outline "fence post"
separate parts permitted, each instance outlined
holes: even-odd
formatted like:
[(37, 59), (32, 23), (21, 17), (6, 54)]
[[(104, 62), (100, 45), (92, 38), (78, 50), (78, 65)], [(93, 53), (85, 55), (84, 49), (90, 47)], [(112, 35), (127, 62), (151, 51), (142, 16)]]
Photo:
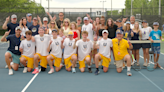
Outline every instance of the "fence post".
[(90, 8), (90, 16), (92, 19), (92, 8)]

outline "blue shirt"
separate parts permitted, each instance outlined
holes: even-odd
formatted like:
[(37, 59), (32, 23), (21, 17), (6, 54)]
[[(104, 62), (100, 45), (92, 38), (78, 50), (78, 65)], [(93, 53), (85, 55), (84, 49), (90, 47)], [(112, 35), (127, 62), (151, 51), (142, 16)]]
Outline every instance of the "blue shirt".
[[(10, 36), (6, 37), (7, 41), (11, 42), (10, 43), (10, 45), (8, 49), (10, 51), (14, 54), (19, 55), (21, 55), (21, 51), (20, 53), (19, 48), (21, 42), (20, 38), (21, 40), (21, 35), (18, 39), (15, 34), (11, 34), (13, 35), (8, 35)], [(18, 46), (18, 50), (15, 50), (15, 46)]]
[(20, 25), (18, 23), (14, 24), (12, 23), (8, 23), (7, 25), (8, 29), (7, 27), (8, 32), (10, 30), (12, 31), (9, 33), (10, 34), (8, 35), (15, 34), (15, 28)]
[(27, 20), (27, 27), (29, 28), (33, 25), (33, 21), (29, 22)]
[[(149, 37), (150, 37), (154, 40), (160, 40), (161, 35), (162, 37), (161, 30), (156, 31), (152, 30), (150, 33)], [(153, 43), (153, 46), (160, 46), (160, 43)]]
[(124, 32), (122, 25), (121, 27), (116, 28), (119, 29)]
[(35, 25), (37, 26), (31, 25), (33, 26), (30, 26), (29, 30), (33, 31), (32, 32), (32, 36), (34, 36), (38, 34), (38, 30), (40, 26), (41, 25)]

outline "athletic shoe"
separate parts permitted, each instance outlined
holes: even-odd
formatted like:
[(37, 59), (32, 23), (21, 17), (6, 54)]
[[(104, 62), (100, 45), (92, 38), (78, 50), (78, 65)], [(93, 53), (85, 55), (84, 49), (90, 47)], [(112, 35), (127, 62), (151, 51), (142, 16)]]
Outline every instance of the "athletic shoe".
[(127, 71), (127, 75), (130, 76), (132, 76), (132, 73), (129, 71)]
[(5, 68), (8, 68), (8, 65), (6, 65)]
[(52, 74), (54, 71), (54, 69), (50, 69), (50, 72), (49, 70), (48, 74)]
[(101, 72), (100, 71), (96, 69), (95, 74), (96, 75), (97, 75)]
[(13, 75), (13, 70), (11, 69), (9, 69), (9, 75)]
[(72, 73), (76, 73), (76, 72), (75, 68), (72, 68)]
[(27, 67), (24, 67), (23, 73), (27, 73)]
[(31, 73), (34, 74), (39, 73), (39, 70), (37, 69), (33, 69), (35, 70)]
[(147, 63), (145, 61), (143, 65), (143, 66), (147, 67)]
[(93, 73), (92, 72), (91, 68), (88, 68), (89, 73)]

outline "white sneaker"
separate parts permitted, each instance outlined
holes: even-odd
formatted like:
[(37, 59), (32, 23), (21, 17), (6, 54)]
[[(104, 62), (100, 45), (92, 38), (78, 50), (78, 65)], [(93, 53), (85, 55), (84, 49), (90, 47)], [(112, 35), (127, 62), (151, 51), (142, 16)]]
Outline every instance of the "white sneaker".
[(127, 75), (130, 76), (132, 76), (132, 73), (129, 71), (127, 71)]
[(143, 65), (143, 66), (147, 67), (147, 63), (145, 61)]
[(76, 72), (75, 68), (72, 68), (72, 73), (76, 73)]
[(6, 65), (5, 68), (8, 68), (8, 65)]
[(27, 67), (24, 67), (23, 73), (27, 73)]
[(54, 69), (50, 69), (50, 72), (49, 70), (48, 74), (52, 74), (54, 71)]
[(9, 69), (9, 75), (13, 75), (13, 70), (11, 69)]

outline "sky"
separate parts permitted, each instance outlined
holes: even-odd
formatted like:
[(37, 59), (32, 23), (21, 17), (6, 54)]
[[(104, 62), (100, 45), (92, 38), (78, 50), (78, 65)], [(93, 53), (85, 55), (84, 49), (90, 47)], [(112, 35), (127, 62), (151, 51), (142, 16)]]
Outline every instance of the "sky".
[[(106, 8), (110, 9), (111, 7), (111, 0), (50, 0), (50, 8), (103, 8), (103, 3), (99, 1), (107, 1), (105, 2), (104, 3), (104, 8)], [(112, 0), (112, 7), (113, 9), (117, 9), (120, 8), (120, 9), (125, 7), (125, 0)], [(43, 7), (48, 7), (48, 0), (35, 0), (35, 2), (40, 3), (40, 1)]]

